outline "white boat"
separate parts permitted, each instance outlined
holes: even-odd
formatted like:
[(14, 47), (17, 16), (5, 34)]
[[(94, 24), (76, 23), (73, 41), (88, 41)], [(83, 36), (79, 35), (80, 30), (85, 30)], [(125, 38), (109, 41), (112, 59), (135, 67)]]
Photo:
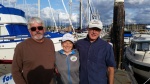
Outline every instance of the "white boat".
[(134, 75), (134, 73), (135, 73), (141, 76), (147, 80), (150, 78), (150, 35), (148, 34), (137, 34), (139, 35), (135, 35), (133, 39), (132, 38), (131, 43), (127, 48), (126, 46), (125, 57), (127, 61), (127, 63)]
[(0, 54), (1, 52), (0, 57), (0, 76), (1, 76), (9, 72), (10, 72), (11, 68), (10, 70), (10, 65), (12, 61), (14, 50), (14, 49), (16, 46), (16, 45), (29, 37), (29, 32), (26, 31), (28, 31), (27, 26), (27, 22), (25, 18), (24, 17), (24, 12), (21, 10), (15, 8), (5, 7), (2, 5), (0, 5)]

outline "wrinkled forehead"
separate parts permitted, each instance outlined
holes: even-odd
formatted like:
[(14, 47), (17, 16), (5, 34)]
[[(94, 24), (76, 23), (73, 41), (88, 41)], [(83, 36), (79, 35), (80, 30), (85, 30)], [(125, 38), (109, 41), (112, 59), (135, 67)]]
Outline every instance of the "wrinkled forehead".
[(40, 26), (43, 26), (44, 28), (43, 23), (35, 21), (32, 22), (28, 23), (28, 28)]
[(31, 24), (28, 25), (33, 26), (42, 26), (42, 23), (39, 23), (35, 22)]

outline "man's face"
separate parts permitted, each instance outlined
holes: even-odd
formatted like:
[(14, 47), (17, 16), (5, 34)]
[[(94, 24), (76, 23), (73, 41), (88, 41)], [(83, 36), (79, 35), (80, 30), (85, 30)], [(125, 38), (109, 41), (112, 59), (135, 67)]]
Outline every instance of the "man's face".
[(40, 42), (42, 41), (44, 36), (45, 30), (46, 29), (42, 26), (43, 25), (38, 23), (34, 22), (36, 23), (30, 25), (29, 31), (31, 35), (31, 36), (35, 41)]
[(88, 34), (91, 42), (92, 41), (93, 42), (94, 41), (99, 37), (101, 30), (97, 28), (88, 28)]

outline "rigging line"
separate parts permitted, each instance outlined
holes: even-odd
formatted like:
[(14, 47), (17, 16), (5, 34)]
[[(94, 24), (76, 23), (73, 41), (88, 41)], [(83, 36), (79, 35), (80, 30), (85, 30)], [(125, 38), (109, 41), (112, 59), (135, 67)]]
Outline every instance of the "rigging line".
[(75, 31), (72, 24), (71, 19), (71, 17), (69, 15), (65, 5), (63, 0), (62, 1), (62, 3), (66, 12), (66, 13), (69, 18), (70, 25), (72, 28), (74, 34), (75, 32)]
[(88, 4), (90, 8), (90, 14), (93, 14), (91, 3), (91, 0), (87, 0), (90, 2)]
[(91, 0), (91, 7), (93, 10), (92, 16), (94, 20), (96, 17), (95, 18), (96, 11), (95, 13), (96, 8), (93, 6), (93, 2)]
[(90, 2), (92, 1), (88, 0), (87, 4), (87, 8), (88, 12), (87, 11), (88, 16), (87, 14), (88, 18), (88, 22), (87, 20), (88, 23), (91, 19), (91, 14), (92, 12), (90, 6)]
[(56, 31), (57, 33), (58, 31), (56, 23), (53, 12), (52, 12), (52, 8), (51, 5), (50, 0), (48, 0), (51, 13), (52, 13), (52, 18), (53, 18), (54, 24)]
[(98, 13), (98, 9), (96, 12), (96, 8), (93, 4), (93, 2), (91, 2), (91, 6), (93, 9), (93, 14), (92, 12), (93, 16), (92, 17), (96, 19), (100, 19), (100, 15)]
[(146, 84), (150, 79), (149, 77), (148, 80), (147, 80), (142, 84)]
[(90, 0), (89, 3), (92, 13), (94, 9), (93, 2)]
[(84, 16), (82, 17), (86, 17), (85, 18), (88, 23), (88, 17), (87, 12), (88, 14), (88, 8), (86, 8), (85, 11), (83, 9)]
[(87, 22), (85, 25), (89, 24), (88, 23), (88, 18), (87, 11), (88, 13), (88, 8), (85, 9), (85, 11), (83, 5), (82, 8), (83, 14), (82, 12), (83, 17), (80, 17), (83, 19), (81, 19), (83, 23), (84, 19), (84, 17)]
[[(84, 20), (84, 17), (88, 23), (88, 15), (87, 15), (89, 11), (88, 12), (89, 8), (88, 7), (89, 3), (87, 3), (87, 6), (84, 11), (84, 7), (82, 6), (81, 6), (83, 14), (82, 12), (83, 16), (84, 14), (82, 21)], [(82, 3), (81, 0), (80, 2)]]

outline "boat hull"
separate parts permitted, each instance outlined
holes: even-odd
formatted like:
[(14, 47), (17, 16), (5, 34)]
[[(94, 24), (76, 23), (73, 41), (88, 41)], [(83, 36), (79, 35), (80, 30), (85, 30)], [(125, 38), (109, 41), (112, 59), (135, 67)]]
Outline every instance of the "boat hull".
[(15, 82), (14, 81), (11, 73), (7, 73), (9, 74), (6, 74), (0, 77), (0, 84), (15, 84)]
[(127, 62), (128, 66), (131, 66), (130, 70), (131, 68), (131, 71), (134, 71), (132, 72), (137, 74), (146, 80), (150, 78), (150, 64), (147, 64), (141, 63), (133, 59), (132, 60), (129, 56), (131, 55), (126, 55), (126, 59), (125, 59)]
[(137, 74), (139, 75), (146, 80), (148, 80), (150, 77), (150, 71), (146, 71), (139, 68), (133, 67), (133, 71)]

